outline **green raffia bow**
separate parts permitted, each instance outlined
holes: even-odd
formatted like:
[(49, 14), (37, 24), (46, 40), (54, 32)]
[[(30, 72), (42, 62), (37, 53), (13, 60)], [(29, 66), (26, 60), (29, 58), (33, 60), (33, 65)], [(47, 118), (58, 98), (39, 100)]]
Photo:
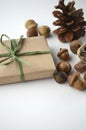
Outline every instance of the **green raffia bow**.
[[(17, 44), (15, 39), (13, 39), (11, 40), (7, 35), (3, 34), (2, 33), (0, 41), (4, 48), (5, 47), (8, 51), (8, 53), (6, 53), (0, 54), (0, 58), (6, 57), (2, 60), (0, 60), (0, 65), (8, 65), (14, 62), (15, 61), (17, 61), (19, 67), (20, 73), (20, 77), (22, 82), (25, 81), (24, 76), (22, 64), (23, 64), (29, 65), (30, 64), (21, 58), (20, 57), (20, 56), (24, 56), (37, 55), (44, 54), (48, 54), (51, 52), (49, 51), (40, 51), (26, 52), (22, 52), (24, 53), (20, 52), (19, 54), (20, 47), (21, 49), (23, 42), (23, 36), (21, 36)], [(3, 37), (4, 37), (8, 38), (11, 44), (11, 47), (7, 46), (3, 41)]]

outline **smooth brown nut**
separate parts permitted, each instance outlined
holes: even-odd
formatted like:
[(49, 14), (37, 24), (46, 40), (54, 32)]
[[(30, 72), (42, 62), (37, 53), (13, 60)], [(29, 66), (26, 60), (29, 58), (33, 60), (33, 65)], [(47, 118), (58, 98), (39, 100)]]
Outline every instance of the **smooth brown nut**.
[(37, 27), (37, 23), (33, 20), (32, 19), (25, 21), (25, 28), (28, 29), (35, 27)]
[(69, 81), (68, 79), (69, 86), (74, 86), (75, 82), (79, 79), (80, 73), (79, 72), (75, 72), (69, 76)]
[(31, 27), (33, 28), (29, 28), (27, 31), (27, 37), (31, 37), (38, 36), (38, 33), (36, 27)]
[(76, 82), (74, 84), (74, 88), (78, 89), (79, 90), (84, 90), (85, 89), (85, 85), (83, 81), (79, 78), (80, 79), (76, 80)]
[(84, 74), (84, 78), (86, 81), (86, 71)]
[(71, 66), (68, 62), (62, 61), (58, 63), (56, 68), (57, 68), (58, 71), (62, 71), (68, 74), (68, 72), (69, 74), (71, 70)]
[(58, 57), (63, 60), (66, 61), (70, 58), (69, 57), (68, 49), (62, 48), (60, 48), (60, 50), (57, 54)]
[(63, 83), (67, 81), (67, 76), (65, 72), (58, 71), (60, 72), (55, 71), (54, 76), (55, 81), (59, 83)]
[(86, 62), (86, 44), (84, 44), (78, 49), (77, 53), (79, 57), (82, 61)]
[(77, 50), (81, 47), (81, 45), (80, 41), (76, 40), (75, 40), (71, 42), (70, 45), (70, 50), (75, 54), (77, 54)]
[(50, 33), (50, 28), (48, 26), (44, 25), (38, 28), (38, 30), (39, 34), (45, 36), (45, 37), (49, 37)]
[(86, 71), (86, 63), (82, 61), (81, 61), (77, 63), (74, 67), (78, 72), (82, 73)]

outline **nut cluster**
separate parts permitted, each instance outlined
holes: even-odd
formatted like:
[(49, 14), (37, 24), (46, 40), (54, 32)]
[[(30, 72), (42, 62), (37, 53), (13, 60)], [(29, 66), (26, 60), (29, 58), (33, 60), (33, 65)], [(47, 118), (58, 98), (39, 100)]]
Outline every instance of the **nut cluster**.
[[(55, 10), (53, 12), (53, 16), (58, 19), (57, 20), (53, 22), (53, 26), (54, 25), (59, 27), (55, 30), (54, 31), (55, 34), (58, 35), (58, 39), (63, 42), (70, 42), (70, 50), (75, 54), (77, 54), (81, 61), (77, 63), (74, 67), (77, 72), (75, 72), (69, 76), (69, 80), (68, 81), (70, 86), (71, 86), (77, 89), (82, 90), (86, 88), (86, 44), (82, 44), (78, 39), (83, 36), (85, 36), (85, 31), (86, 21), (85, 21), (83, 16), (84, 14), (83, 9), (78, 9), (78, 10), (74, 7), (75, 3), (74, 1), (70, 2), (66, 4), (65, 5), (65, 0), (59, 0), (58, 4), (55, 6)], [(61, 48), (57, 54), (57, 55), (62, 61), (58, 63), (56, 67), (57, 71), (54, 76), (55, 76), (55, 80), (59, 83), (64, 82), (67, 80), (68, 73), (69, 75), (71, 71), (71, 65), (67, 62), (65, 61), (68, 61), (70, 57), (69, 54), (68, 50), (65, 48)], [(84, 76), (83, 80), (80, 76), (80, 73), (83, 73), (84, 71)], [(61, 82), (58, 81), (60, 80)], [(64, 77), (63, 75), (64, 73)], [(59, 74), (60, 73), (62, 74)]]
[(46, 37), (49, 37), (50, 33), (50, 28), (48, 26), (44, 25), (40, 27), (38, 27), (38, 25), (34, 20), (30, 19), (31, 20), (27, 20), (25, 23), (25, 27), (27, 30), (27, 37), (28, 37), (38, 36), (39, 35), (37, 34), (42, 35)]
[[(81, 61), (79, 61), (76, 65), (75, 63), (74, 67), (77, 72), (76, 72), (71, 75), (70, 74), (69, 80), (69, 84), (70, 86), (73, 86), (78, 89), (81, 90), (82, 90), (86, 88), (86, 44), (84, 44), (77, 40), (74, 40), (76, 41), (72, 41), (70, 44), (70, 47), (71, 51), (75, 54), (77, 54)], [(80, 77), (80, 73), (83, 73), (84, 71), (84, 74), (83, 81)], [(74, 84), (72, 85), (71, 82), (73, 83), (74, 81)], [(72, 80), (73, 79), (75, 80)]]
[[(67, 61), (69, 58), (70, 57), (67, 49), (63, 48), (61, 48), (57, 54), (57, 55), (62, 61), (59, 62), (56, 67), (57, 71), (55, 71), (54, 76), (54, 77), (56, 81), (56, 82), (61, 83), (63, 83), (67, 81), (68, 78), (68, 82), (69, 86), (71, 86), (79, 90), (84, 90), (86, 87), (86, 63), (82, 61), (81, 61), (74, 66), (74, 67), (77, 71), (72, 74), (70, 74), (71, 70), (71, 66)], [(74, 47), (71, 49), (74, 54), (75, 54), (79, 51), (78, 50), (81, 46), (80, 42), (76, 41), (72, 42), (71, 43), (71, 47)], [(84, 72), (85, 70), (84, 76), (84, 80), (80, 77), (80, 73)]]
[(55, 74), (54, 72), (54, 77), (56, 81), (56, 82), (61, 83), (63, 83), (67, 81), (68, 74), (71, 72), (71, 65), (67, 62), (65, 61), (69, 60), (69, 54), (67, 49), (65, 48), (60, 48), (59, 53), (58, 51), (57, 56), (63, 61), (61, 61), (57, 64)]

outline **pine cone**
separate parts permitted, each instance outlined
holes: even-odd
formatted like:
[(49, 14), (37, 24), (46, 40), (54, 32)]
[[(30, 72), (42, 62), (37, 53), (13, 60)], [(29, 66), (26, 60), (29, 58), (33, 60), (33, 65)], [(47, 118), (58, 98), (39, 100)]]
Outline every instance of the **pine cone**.
[(53, 11), (54, 18), (55, 16), (58, 20), (57, 19), (54, 23), (53, 21), (53, 25), (57, 26), (61, 26), (53, 32), (57, 35), (59, 36), (57, 37), (61, 40), (59, 41), (65, 42), (69, 42), (73, 40), (76, 40), (85, 35), (85, 31), (86, 21), (84, 21), (84, 16), (83, 18), (84, 12), (83, 14), (83, 9), (80, 9), (76, 10), (74, 6), (75, 4), (75, 2), (74, 1), (70, 2), (66, 5), (64, 4), (64, 0), (60, 0), (58, 5), (56, 6), (55, 7), (56, 10)]

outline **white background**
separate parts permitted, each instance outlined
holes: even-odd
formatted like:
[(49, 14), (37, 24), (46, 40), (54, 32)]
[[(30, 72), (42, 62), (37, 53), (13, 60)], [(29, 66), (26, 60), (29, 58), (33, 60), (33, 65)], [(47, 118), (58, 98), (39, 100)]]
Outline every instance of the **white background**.
[[(86, 91), (79, 91), (73, 88), (69, 87), (67, 83), (61, 85), (55, 82), (53, 78), (49, 79), (48, 79), (32, 81), (26, 83), (22, 83), (7, 85), (0, 86), (0, 130), (86, 130)], [(24, 29), (24, 24), (25, 20), (30, 19), (34, 19), (39, 25), (39, 26), (44, 24), (49, 26), (51, 27), (51, 31), (52, 31), (56, 28), (52, 25), (52, 23), (55, 19), (52, 15), (52, 11), (54, 10), (54, 6), (57, 4), (58, 0), (0, 0), (0, 36), (3, 32), (4, 33), (8, 35), (12, 38), (19, 38), (22, 33), (25, 37), (26, 31), (25, 27)], [(64, 47), (69, 49), (69, 43), (67, 44), (60, 43), (56, 36), (52, 35), (51, 37), (47, 39), (49, 45), (52, 52), (55, 63), (59, 62), (59, 60), (56, 56), (57, 53), (60, 47)], [(76, 8), (83, 8), (85, 13), (85, 18), (86, 16), (86, 0), (76, 0)], [(79, 61), (79, 58), (75, 55), (73, 55), (70, 51), (71, 60), (70, 62), (72, 66)], [(84, 38), (80, 40), (86, 43), (86, 38)], [(68, 0), (64, 1), (68, 2)]]

